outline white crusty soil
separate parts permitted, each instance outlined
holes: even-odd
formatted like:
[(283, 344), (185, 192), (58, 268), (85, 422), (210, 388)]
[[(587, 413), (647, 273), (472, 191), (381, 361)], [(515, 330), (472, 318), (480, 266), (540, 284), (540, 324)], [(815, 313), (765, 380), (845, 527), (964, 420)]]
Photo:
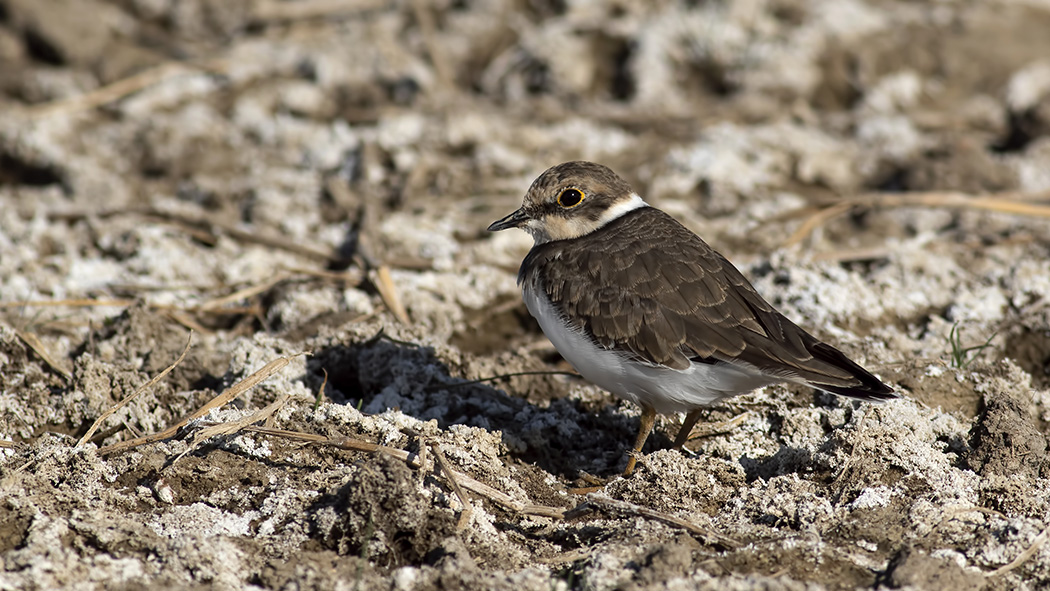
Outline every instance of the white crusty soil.
[[(989, 3), (758, 0), (754, 2), (361, 2), (153, 0), (9, 0), (0, 14), (0, 441), (0, 589), (587, 589), (1043, 589), (1050, 578), (1050, 463), (1050, 218), (942, 205), (954, 192), (1047, 205), (1050, 178), (1050, 7), (1020, 0)], [(465, 382), (509, 373), (569, 370), (523, 309), (514, 274), (532, 241), (520, 232), (485, 233), (485, 226), (516, 208), (532, 179), (549, 166), (570, 159), (598, 160), (622, 173), (647, 200), (675, 215), (735, 262), (773, 304), (899, 389), (903, 399), (874, 407), (795, 387), (771, 386), (709, 410), (686, 452), (667, 450), (681, 417), (662, 417), (633, 478), (619, 478), (640, 412), (583, 381), (559, 375), (521, 375), (497, 381)], [(287, 367), (170, 438), (107, 455), (102, 447), (161, 431), (282, 355), (293, 356)], [(390, 453), (370, 453), (246, 431), (194, 441), (206, 426), (246, 417), (282, 399), (264, 427), (388, 446)], [(93, 421), (179, 358), (193, 327), (192, 347), (181, 365), (103, 423), (92, 443), (76, 446)], [(410, 324), (400, 324), (381, 294), (382, 278), (364, 263), (385, 264)], [(795, 237), (810, 216), (845, 199), (863, 200)], [(437, 454), (453, 469), (479, 483), (458, 495)], [(952, 329), (966, 348), (964, 368), (952, 362)], [(359, 246), (348, 266), (328, 259), (346, 244)], [(565, 520), (549, 516), (587, 503)]]

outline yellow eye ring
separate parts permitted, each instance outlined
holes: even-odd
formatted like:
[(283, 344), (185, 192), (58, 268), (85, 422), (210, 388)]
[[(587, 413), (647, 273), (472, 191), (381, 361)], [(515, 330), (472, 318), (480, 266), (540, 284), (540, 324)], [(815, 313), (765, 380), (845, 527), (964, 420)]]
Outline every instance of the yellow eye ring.
[(577, 188), (566, 188), (558, 195), (557, 202), (561, 207), (568, 209), (578, 206), (585, 199), (585, 194)]

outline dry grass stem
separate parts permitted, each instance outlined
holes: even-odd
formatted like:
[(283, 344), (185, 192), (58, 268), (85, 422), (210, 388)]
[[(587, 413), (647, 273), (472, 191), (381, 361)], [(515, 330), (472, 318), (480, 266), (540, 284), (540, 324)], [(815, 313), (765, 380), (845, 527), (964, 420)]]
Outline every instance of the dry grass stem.
[(252, 20), (256, 22), (279, 22), (325, 18), (348, 17), (360, 12), (378, 9), (388, 6), (387, 0), (301, 0), (294, 2), (290, 2), (274, 0), (262, 0), (257, 2), (252, 12)]
[(98, 107), (118, 100), (145, 88), (170, 78), (186, 74), (198, 73), (202, 71), (221, 72), (226, 68), (225, 60), (213, 59), (198, 63), (176, 62), (169, 62), (150, 68), (87, 93), (38, 105), (27, 110), (28, 115), (33, 118), (41, 118), (58, 113), (74, 113)]
[(748, 418), (753, 412), (747, 411), (728, 420), (711, 423), (698, 423), (691, 431), (688, 437), (687, 441), (691, 441), (697, 439), (715, 436), (731, 432)]
[(614, 512), (640, 516), (684, 529), (702, 538), (709, 543), (720, 545), (729, 548), (737, 548), (743, 545), (740, 541), (716, 532), (702, 528), (693, 523), (669, 514), (624, 501), (613, 499), (601, 494), (591, 493), (586, 496), (586, 503), (594, 507)]
[(237, 420), (205, 426), (196, 433), (190, 445), (191, 450), (204, 441), (216, 436), (227, 435), (244, 430), (249, 425), (262, 421), (268, 420), (280, 409), (284, 407), (291, 398), (291, 394), (282, 394), (279, 398), (269, 405)]
[(64, 378), (68, 383), (72, 378), (72, 373), (65, 365), (58, 362), (50, 353), (44, 344), (35, 333), (18, 330), (15, 334), (28, 346), (50, 367)]
[[(144, 302), (145, 306), (152, 310), (164, 312), (175, 321), (194, 331), (205, 333), (211, 332), (187, 315), (192, 314), (225, 315), (260, 315), (262, 311), (258, 305), (230, 306), (229, 304), (250, 298), (266, 292), (282, 282), (295, 278), (294, 273), (323, 279), (340, 281), (352, 286), (360, 283), (360, 276), (346, 272), (337, 273), (300, 269), (289, 269), (259, 283), (211, 300), (197, 306), (182, 306)], [(136, 299), (91, 299), (77, 298), (60, 300), (40, 301), (0, 302), (0, 309), (24, 307), (129, 307), (141, 301)], [(30, 346), (36, 348), (27, 341)]]
[(327, 262), (340, 262), (339, 256), (329, 250), (296, 243), (282, 236), (269, 234), (259, 229), (248, 229), (214, 219), (214, 214), (204, 211), (193, 213), (167, 211), (150, 206), (116, 208), (98, 211), (55, 211), (48, 214), (49, 219), (76, 220), (88, 217), (105, 218), (120, 215), (139, 215), (171, 223), (175, 223), (185, 230), (191, 229), (202, 230), (211, 234), (222, 233), (242, 243), (257, 244), (274, 248), (315, 260)]
[[(247, 426), (243, 430), (308, 443), (332, 446), (342, 449), (372, 453), (381, 453), (404, 462), (413, 469), (423, 468), (422, 451), (418, 454), (395, 448), (346, 437), (331, 438), (314, 434), (252, 426)], [(446, 476), (458, 486), (480, 495), (510, 510), (518, 513), (560, 519), (564, 517), (565, 511), (559, 508), (518, 502), (506, 494), (487, 485), (462, 472), (446, 465), (440, 467)], [(464, 501), (465, 508), (469, 506)]]
[(225, 296), (211, 300), (200, 305), (197, 309), (204, 312), (219, 309), (226, 305), (243, 300), (245, 300), (268, 291), (280, 283), (290, 278), (289, 276), (283, 273), (279, 273), (258, 284), (234, 292)]
[(437, 35), (437, 27), (433, 13), (433, 3), (426, 0), (412, 0), (411, 4), (416, 21), (422, 34), (423, 43), (434, 67), (438, 87), (441, 91), (448, 92), (455, 88), (454, 74), (444, 50), (443, 46)]
[[(138, 304), (141, 300), (131, 299), (84, 299), (73, 299), (42, 301), (0, 302), (0, 308), (33, 307), (128, 307)], [(143, 302), (148, 309), (165, 312), (200, 313), (219, 315), (234, 315), (255, 314), (258, 310), (258, 306), (247, 306), (223, 308), (204, 310), (197, 306), (183, 307), (172, 305)]]
[(362, 275), (358, 269), (350, 269), (343, 271), (331, 271), (292, 266), (284, 266), (283, 270), (294, 275), (301, 275), (318, 279), (335, 282), (351, 286), (356, 286), (360, 284), (362, 280)]
[(381, 264), (371, 273), (373, 282), (383, 301), (386, 306), (402, 324), (406, 325), (410, 324), (410, 320), (406, 310), (402, 303), (395, 285), (390, 274), (390, 270), (387, 265)]
[(811, 256), (812, 260), (816, 262), (825, 262), (838, 264), (865, 261), (876, 261), (882, 259), (886, 259), (891, 253), (891, 249), (881, 246), (877, 247), (850, 249), (839, 249), (832, 251), (816, 253)]
[(978, 513), (998, 518), (1008, 522), (1008, 518), (999, 511), (982, 507), (958, 506), (947, 508), (945, 513), (939, 521), (924, 534), (923, 538), (929, 537), (941, 527), (958, 516), (970, 513)]
[(489, 382), (503, 380), (515, 377), (528, 376), (554, 376), (581, 377), (579, 373), (566, 371), (548, 370), (536, 370), (530, 371), (513, 372), (491, 376), (483, 378), (458, 382), (442, 384), (437, 384), (425, 387), (422, 391), (427, 392), (444, 390)]
[[(379, 294), (385, 306), (396, 318), (401, 324), (406, 325), (410, 324), (410, 319), (390, 274), (390, 265), (373, 255), (373, 251), (367, 232), (368, 209), (360, 208), (361, 223), (361, 230), (357, 237), (356, 256), (369, 271), (368, 278)], [(327, 190), (337, 203), (351, 204), (354, 200), (349, 189), (342, 179), (332, 176), (327, 179), (325, 185)]]
[(785, 246), (790, 246), (801, 242), (819, 227), (825, 224), (832, 219), (848, 212), (854, 207), (854, 203), (842, 202), (831, 206), (819, 211), (804, 221), (800, 227), (791, 235), (785, 243)]
[(183, 351), (177, 359), (173, 363), (137, 389), (131, 394), (127, 396), (98, 417), (77, 444), (78, 447), (84, 445), (90, 440), (102, 423), (119, 410), (128, 404), (144, 392), (151, 388), (167, 375), (184, 360), (190, 349), (192, 341), (192, 333), (190, 333)]
[(317, 412), (322, 404), (324, 399), (324, 393), (328, 380), (328, 374), (326, 369), (322, 368), (323, 376), (323, 381), (321, 385), (318, 390), (313, 408), (313, 412)]
[(885, 194), (881, 193), (864, 195), (837, 203), (818, 211), (805, 220), (786, 242), (785, 246), (797, 244), (804, 240), (817, 228), (832, 219), (848, 212), (855, 207), (884, 208), (917, 207), (979, 210), (1022, 216), (1050, 218), (1050, 206), (1036, 204), (1031, 202), (1050, 199), (1050, 192), (1042, 192), (1035, 194), (1004, 193), (982, 196), (975, 196), (951, 192), (927, 192), (921, 193)]
[(265, 427), (248, 426), (244, 430), (263, 434), (308, 443), (331, 446), (341, 449), (371, 453), (381, 453), (405, 462), (410, 468), (417, 469), (423, 467), (417, 455), (400, 449), (381, 445), (346, 437), (332, 438), (320, 435)]
[(467, 497), (459, 483), (452, 469), (436, 441), (431, 441), (428, 445), (433, 453), (437, 464), (448, 479), (454, 492), (459, 500), (463, 508), (456, 527), (457, 531), (462, 531), (469, 523), (470, 518), (472, 514), (472, 508)]
[(88, 299), (81, 298), (77, 299), (50, 300), (36, 301), (0, 302), (0, 308), (37, 307), (91, 307), (95, 306), (106, 307), (126, 307), (134, 305), (138, 301), (133, 299)]
[(164, 312), (166, 316), (175, 322), (183, 326), (191, 331), (203, 334), (212, 334), (213, 331), (205, 327), (183, 312), (174, 310), (169, 310)]
[(989, 573), (986, 573), (986, 577), (990, 578), (1002, 575), (1017, 568), (1037, 553), (1050, 535), (1050, 525), (1036, 537), (1031, 546), (1024, 551), (1009, 563)]
[(295, 355), (277, 358), (249, 376), (213, 398), (204, 405), (161, 432), (110, 445), (99, 449), (100, 455), (107, 455), (142, 445), (169, 438), (177, 433), (179, 429), (190, 422), (207, 414), (212, 410), (222, 406), (282, 369), (296, 357), (306, 353), (300, 353)]

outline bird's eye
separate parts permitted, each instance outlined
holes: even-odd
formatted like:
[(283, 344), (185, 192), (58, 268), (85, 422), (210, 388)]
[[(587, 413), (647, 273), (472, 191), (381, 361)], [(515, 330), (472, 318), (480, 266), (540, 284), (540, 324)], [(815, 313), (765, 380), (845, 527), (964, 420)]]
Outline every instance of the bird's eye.
[(577, 189), (573, 188), (569, 188), (563, 190), (558, 196), (557, 203), (562, 207), (567, 209), (572, 208), (580, 204), (585, 197), (584, 193)]

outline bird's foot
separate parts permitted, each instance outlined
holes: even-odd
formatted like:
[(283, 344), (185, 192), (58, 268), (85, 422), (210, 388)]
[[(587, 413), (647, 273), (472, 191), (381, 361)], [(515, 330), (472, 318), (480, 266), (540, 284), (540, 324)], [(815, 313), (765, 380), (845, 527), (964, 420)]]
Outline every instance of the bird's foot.
[(635, 450), (631, 450), (627, 452), (628, 459), (627, 464), (622, 474), (623, 477), (628, 477), (632, 475), (639, 459), (641, 459), (643, 455), (640, 451)]

